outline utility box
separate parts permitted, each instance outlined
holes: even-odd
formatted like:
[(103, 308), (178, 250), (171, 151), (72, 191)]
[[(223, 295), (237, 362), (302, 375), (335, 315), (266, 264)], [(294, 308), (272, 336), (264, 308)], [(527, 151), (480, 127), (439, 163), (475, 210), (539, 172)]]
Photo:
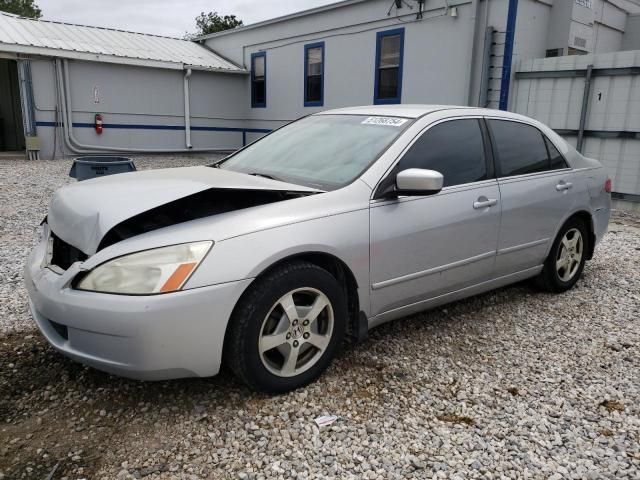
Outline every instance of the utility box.
[(79, 181), (90, 179), (103, 176), (136, 171), (136, 167), (131, 159), (126, 157), (106, 157), (108, 156), (96, 157), (88, 156), (86, 157), (79, 157), (74, 160), (74, 163), (69, 173), (70, 177), (75, 178)]

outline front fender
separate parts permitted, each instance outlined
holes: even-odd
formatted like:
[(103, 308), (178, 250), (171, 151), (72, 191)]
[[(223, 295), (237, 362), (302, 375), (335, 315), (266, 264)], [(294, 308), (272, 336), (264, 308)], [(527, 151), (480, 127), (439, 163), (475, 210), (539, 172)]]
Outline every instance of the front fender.
[(360, 209), (343, 213), (261, 231), (227, 239), (216, 243), (209, 254), (185, 286), (189, 289), (239, 280), (255, 278), (274, 264), (288, 257), (311, 252), (329, 254), (339, 259), (347, 265), (354, 275), (356, 281), (360, 287), (359, 291), (361, 308), (367, 313), (369, 309), (369, 209)]

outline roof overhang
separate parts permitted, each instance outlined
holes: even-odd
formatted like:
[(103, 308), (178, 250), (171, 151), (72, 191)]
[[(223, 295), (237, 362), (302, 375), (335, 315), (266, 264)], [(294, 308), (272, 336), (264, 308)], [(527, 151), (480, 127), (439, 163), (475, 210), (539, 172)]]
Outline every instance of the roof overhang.
[(125, 65), (165, 69), (172, 70), (183, 70), (188, 69), (221, 73), (247, 75), (249, 72), (243, 69), (233, 70), (196, 65), (191, 65), (182, 63), (148, 59), (142, 59), (91, 53), (48, 48), (19, 45), (14, 44), (0, 43), (0, 57), (11, 58), (21, 55), (28, 55), (44, 57), (59, 58)]

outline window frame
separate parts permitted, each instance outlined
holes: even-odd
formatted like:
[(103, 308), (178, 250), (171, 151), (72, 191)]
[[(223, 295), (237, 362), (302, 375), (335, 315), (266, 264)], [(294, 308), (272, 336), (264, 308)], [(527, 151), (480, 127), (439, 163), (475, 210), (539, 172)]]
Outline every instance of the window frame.
[[(553, 172), (554, 171), (565, 170), (571, 168), (565, 157), (560, 150), (550, 138), (542, 132), (542, 133), (547, 150), (549, 159), (549, 167), (550, 165), (549, 171)], [(558, 153), (562, 159), (565, 166), (561, 168), (552, 168), (551, 160), (551, 152), (549, 148), (549, 145), (553, 146)]]
[[(486, 168), (486, 178), (475, 182), (445, 186), (441, 191), (436, 194), (427, 196), (430, 197), (453, 191), (469, 188), (473, 188), (478, 185), (497, 180), (496, 162), (494, 156), (492, 144), (492, 140), (489, 135), (488, 127), (485, 122), (485, 118), (480, 115), (471, 115), (467, 116), (459, 116), (446, 118), (438, 120), (426, 126), (417, 133), (403, 149), (387, 170), (380, 178), (374, 189), (371, 199), (373, 201), (399, 201), (405, 197), (400, 197), (392, 200), (387, 197), (388, 189), (391, 183), (395, 185), (395, 178), (399, 172), (398, 170), (400, 163), (405, 156), (420, 139), (423, 135), (427, 134), (431, 129), (444, 123), (462, 120), (476, 120), (479, 125), (483, 143)], [(424, 198), (422, 196), (410, 198)]]
[[(402, 96), (403, 71), (404, 59), (404, 51), (405, 27), (376, 32), (376, 51), (374, 69), (374, 105), (396, 104), (400, 104)], [(392, 98), (379, 98), (379, 90), (380, 67), (382, 38), (400, 35), (400, 46), (398, 68), (398, 79), (397, 96)]]
[[(538, 175), (543, 175), (560, 171), (568, 170), (572, 168), (566, 158), (559, 149), (540, 128), (530, 123), (516, 119), (505, 118), (501, 117), (485, 117), (486, 126), (492, 147), (493, 154), (495, 165), (495, 172), (497, 180)], [(503, 175), (499, 156), (497, 148), (497, 144), (490, 123), (492, 121), (505, 121), (524, 125), (535, 129), (540, 135), (546, 151), (548, 160), (547, 169), (542, 171), (512, 175)], [(551, 157), (547, 144), (547, 140), (556, 148), (563, 159), (566, 166), (564, 168), (556, 169), (551, 169)]]
[[(304, 73), (303, 82), (304, 86), (303, 95), (303, 101), (304, 107), (317, 107), (324, 106), (324, 88), (325, 66), (325, 42), (323, 41), (313, 43), (304, 45), (303, 68), (304, 66), (303, 75)], [(309, 77), (307, 68), (308, 66), (308, 54), (309, 50), (319, 48), (321, 49), (321, 62), (320, 85), (320, 100), (309, 101), (307, 98), (308, 90), (308, 79)]]
[[(267, 104), (267, 62), (266, 51), (259, 51), (251, 54), (251, 108), (266, 108)], [(256, 80), (255, 71), (255, 59), (262, 57), (264, 60), (264, 77), (263, 81), (264, 89), (264, 101), (260, 103), (256, 102), (255, 95), (254, 84)]]

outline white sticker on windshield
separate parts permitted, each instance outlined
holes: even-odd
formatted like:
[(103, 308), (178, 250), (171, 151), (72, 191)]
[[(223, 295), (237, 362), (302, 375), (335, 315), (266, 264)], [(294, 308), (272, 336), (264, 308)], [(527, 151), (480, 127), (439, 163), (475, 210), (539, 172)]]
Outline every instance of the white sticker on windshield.
[(382, 117), (376, 116), (374, 117), (369, 117), (365, 119), (362, 123), (363, 124), (375, 125), (388, 126), (399, 127), (406, 123), (408, 120), (404, 118), (388, 117)]

